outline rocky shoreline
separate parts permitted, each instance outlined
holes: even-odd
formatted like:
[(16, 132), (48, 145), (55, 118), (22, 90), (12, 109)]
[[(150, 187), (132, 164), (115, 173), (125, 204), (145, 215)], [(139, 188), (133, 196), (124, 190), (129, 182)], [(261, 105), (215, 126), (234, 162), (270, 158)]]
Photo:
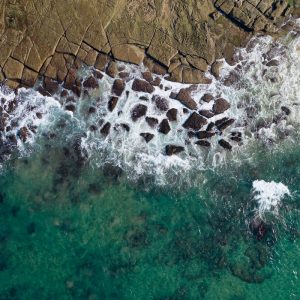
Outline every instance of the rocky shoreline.
[(253, 35), (258, 33), (277, 35), (289, 29), (285, 22), (292, 13), (297, 14), (294, 2), (271, 0), (204, 0), (200, 2), (195, 0), (187, 1), (153, 1), (127, 0), (77, 2), (54, 0), (36, 1), (6, 0), (0, 4), (0, 81), (12, 88), (23, 86), (32, 87), (41, 75), (60, 82), (67, 82), (71, 80), (76, 70), (83, 65), (93, 66), (102, 72), (107, 65), (112, 75), (116, 73), (114, 62), (121, 61), (139, 65), (143, 63), (153, 73), (164, 75), (171, 81), (189, 84), (209, 84), (210, 82), (204, 73), (208, 71), (218, 77), (220, 65), (218, 59), (225, 58), (228, 64), (234, 64), (234, 51), (236, 47), (243, 47)]

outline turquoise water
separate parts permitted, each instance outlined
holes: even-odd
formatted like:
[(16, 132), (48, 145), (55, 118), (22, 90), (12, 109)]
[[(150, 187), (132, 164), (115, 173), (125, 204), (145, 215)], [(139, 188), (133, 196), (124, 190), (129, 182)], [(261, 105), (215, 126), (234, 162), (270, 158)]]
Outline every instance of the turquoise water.
[[(300, 176), (300, 152), (297, 143), (284, 142), (280, 150), (273, 150), (258, 145), (251, 161), (245, 161), (238, 165), (233, 163), (211, 171), (203, 171), (196, 186), (182, 185), (176, 188), (158, 187), (144, 180), (133, 183), (119, 169), (108, 165), (100, 170), (87, 163), (81, 164), (76, 155), (54, 141), (26, 158), (12, 160), (8, 162), (0, 178), (1, 201), (0, 206), (0, 299), (275, 299), (300, 299), (300, 262), (299, 258), (300, 242), (300, 198), (299, 194)], [(265, 214), (266, 233), (261, 240), (249, 229), (249, 223), (253, 217), (255, 205), (251, 192), (253, 181), (258, 179), (281, 182), (288, 186), (292, 195), (283, 199), (277, 215)]]

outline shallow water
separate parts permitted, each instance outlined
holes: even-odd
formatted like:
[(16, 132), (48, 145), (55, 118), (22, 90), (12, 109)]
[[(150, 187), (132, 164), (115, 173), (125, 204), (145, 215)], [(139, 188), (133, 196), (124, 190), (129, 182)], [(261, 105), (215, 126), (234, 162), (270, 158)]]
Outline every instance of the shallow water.
[[(166, 137), (157, 134), (153, 142), (147, 146), (138, 139), (140, 131), (145, 129), (145, 123), (141, 121), (135, 123), (130, 120), (130, 111), (138, 95), (120, 99), (119, 108), (122, 112), (107, 113), (106, 105), (112, 82), (109, 78), (104, 78), (99, 89), (77, 100), (74, 114), (64, 110), (64, 100), (57, 97), (43, 97), (33, 90), (21, 90), (18, 99), (19, 106), (10, 116), (11, 125), (18, 118), (18, 125), (9, 132), (16, 133), (17, 139), (12, 155), (0, 154), (0, 299), (195, 299), (300, 299), (299, 259), (300, 235), (300, 208), (299, 89), (300, 78), (299, 39), (296, 35), (283, 39), (282, 44), (276, 44), (269, 38), (256, 39), (245, 49), (241, 49), (237, 54), (240, 58), (238, 71), (240, 78), (235, 85), (229, 87), (215, 80), (209, 88), (200, 86), (194, 96), (200, 98), (207, 91), (229, 98), (233, 107), (224, 115), (238, 119), (234, 128), (243, 131), (245, 142), (230, 153), (221, 150), (215, 143), (209, 153), (189, 145), (183, 155), (167, 157), (162, 154), (162, 148), (170, 142), (185, 143), (185, 132), (176, 132), (186, 117), (181, 113), (179, 124), (173, 124), (170, 135)], [(87, 129), (102, 118), (115, 123), (128, 122), (132, 129), (127, 135), (114, 130), (106, 139)], [(25, 143), (20, 140), (18, 130), (25, 125), (36, 129)], [(149, 111), (160, 119), (164, 116), (148, 101)], [(9, 101), (15, 96), (1, 87), (1, 96)], [(97, 108), (94, 117), (87, 116), (86, 111), (92, 104)], [(279, 66), (265, 67), (268, 61), (280, 58)], [(281, 105), (288, 106), (292, 113), (283, 117)], [(236, 67), (225, 66), (224, 77)], [(105, 104), (96, 105), (100, 94)], [(171, 102), (172, 106), (181, 109), (179, 103)], [(83, 74), (89, 75), (92, 70), (82, 70)], [(173, 88), (178, 90), (182, 85), (173, 84)], [(42, 119), (36, 117), (36, 113), (42, 113)], [(141, 73), (136, 67), (132, 72)]]

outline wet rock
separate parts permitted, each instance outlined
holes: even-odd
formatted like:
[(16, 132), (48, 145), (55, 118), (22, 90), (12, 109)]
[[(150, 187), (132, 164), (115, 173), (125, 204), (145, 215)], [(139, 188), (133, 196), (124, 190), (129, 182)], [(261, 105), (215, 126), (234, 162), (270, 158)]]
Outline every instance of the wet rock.
[(60, 95), (62, 98), (65, 97), (67, 97), (69, 93), (68, 92), (67, 90), (63, 90)]
[(152, 83), (154, 79), (153, 78), (152, 73), (148, 71), (144, 72), (142, 74), (143, 79), (144, 79), (150, 83)]
[(97, 131), (98, 127), (94, 125), (92, 125), (89, 127), (90, 131), (94, 132)]
[(115, 108), (118, 102), (118, 97), (112, 96), (114, 97), (111, 97), (108, 103), (108, 108), (111, 113)]
[(151, 141), (154, 137), (154, 134), (148, 133), (141, 133), (140, 136), (143, 137), (146, 142), (147, 143)]
[(195, 136), (199, 139), (207, 139), (212, 137), (217, 134), (215, 132), (203, 131), (199, 131), (195, 133)]
[(286, 115), (290, 115), (291, 114), (291, 110), (287, 107), (286, 106), (282, 106), (281, 109)]
[(116, 79), (113, 84), (112, 89), (112, 93), (113, 93), (118, 96), (121, 96), (125, 88), (125, 83), (124, 81), (120, 79)]
[(94, 70), (93, 73), (94, 76), (98, 79), (102, 79), (104, 75), (99, 71), (98, 70)]
[(155, 128), (158, 124), (159, 122), (156, 118), (150, 117), (146, 117), (146, 121), (151, 128)]
[(215, 115), (212, 111), (208, 110), (199, 110), (199, 114), (207, 118), (211, 118)]
[(132, 109), (131, 113), (131, 117), (133, 121), (137, 121), (140, 118), (146, 115), (147, 111), (147, 106), (142, 104), (138, 104)]
[(106, 70), (106, 74), (111, 77), (114, 78), (117, 76), (118, 72), (118, 70), (117, 63), (113, 61), (110, 61), (108, 65)]
[(67, 104), (65, 107), (66, 110), (68, 111), (75, 112), (76, 110), (76, 108), (74, 104)]
[(238, 82), (240, 76), (237, 72), (233, 71), (223, 80), (223, 84), (226, 86), (231, 86), (236, 83)]
[(233, 119), (228, 119), (226, 117), (224, 121), (217, 124), (217, 123), (216, 121), (216, 125), (218, 129), (218, 130), (222, 131), (224, 130), (233, 124), (236, 121)]
[(170, 124), (169, 123), (167, 119), (163, 119), (159, 125), (158, 131), (161, 133), (166, 134), (168, 134), (171, 130)]
[(121, 123), (123, 124), (120, 124), (125, 131), (129, 132), (130, 130), (130, 128), (128, 124), (127, 124)]
[(168, 111), (166, 115), (168, 119), (170, 122), (177, 121), (177, 114), (178, 112), (176, 108), (173, 108), (169, 110)]
[(96, 112), (96, 108), (94, 107), (89, 107), (88, 112), (90, 114), (94, 114)]
[(225, 140), (224, 139), (220, 139), (222, 140), (218, 140), (220, 141), (218, 142), (220, 146), (227, 150), (231, 150), (232, 148), (231, 144)]
[(107, 136), (109, 133), (111, 128), (111, 124), (112, 123), (108, 122), (107, 123), (106, 122), (102, 128), (101, 127), (100, 133), (105, 136)]
[(224, 112), (230, 108), (230, 103), (229, 105), (228, 101), (223, 98), (219, 98), (217, 99), (216, 99), (214, 104), (213, 107), (213, 112), (216, 114), (220, 114)]
[(195, 144), (203, 147), (210, 147), (211, 146), (210, 142), (209, 142), (205, 140), (198, 140), (200, 141), (196, 141)]
[(201, 99), (203, 101), (208, 103), (214, 99), (214, 97), (210, 94), (207, 93), (203, 95)]
[(271, 67), (275, 66), (279, 66), (280, 64), (281, 63), (277, 60), (273, 59), (274, 60), (270, 60), (270, 61), (266, 63), (266, 66)]
[(185, 122), (183, 125), (184, 128), (188, 129), (192, 129), (196, 131), (200, 130), (203, 125), (207, 124), (207, 120), (203, 117), (198, 114), (199, 113), (193, 112), (190, 116)]
[(169, 104), (167, 100), (167, 99), (161, 97), (157, 95), (154, 95), (152, 98), (152, 100), (155, 104), (157, 108), (161, 111), (167, 111), (169, 108)]
[(185, 148), (181, 146), (171, 145), (167, 145), (165, 149), (165, 151), (166, 155), (170, 156), (181, 153), (182, 152), (186, 149)]
[(190, 109), (195, 110), (197, 108), (197, 104), (193, 98), (192, 97), (190, 93), (190, 89), (186, 89), (184, 88), (179, 91), (180, 92), (176, 95), (175, 99), (182, 103), (185, 106)]
[(27, 127), (23, 127), (18, 131), (18, 135), (20, 139), (24, 142), (26, 142), (26, 141), (29, 136), (29, 131)]
[(139, 79), (135, 79), (132, 85), (132, 88), (134, 91), (148, 93), (153, 93), (154, 91), (154, 87), (148, 82), (144, 80)]
[(95, 89), (99, 87), (98, 81), (92, 76), (88, 77), (83, 83), (83, 87), (90, 89)]
[(242, 133), (240, 132), (231, 132), (231, 136), (230, 139), (236, 142), (241, 142), (242, 140)]
[(50, 77), (46, 77), (44, 78), (44, 82), (43, 84), (44, 88), (50, 95), (54, 95), (58, 90), (59, 88), (59, 84), (55, 81), (49, 78)]

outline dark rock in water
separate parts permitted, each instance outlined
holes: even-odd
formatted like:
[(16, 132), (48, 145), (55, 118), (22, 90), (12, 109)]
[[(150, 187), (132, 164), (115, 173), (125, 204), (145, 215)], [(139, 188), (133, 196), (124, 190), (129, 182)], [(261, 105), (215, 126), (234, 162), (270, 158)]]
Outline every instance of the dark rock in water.
[(54, 95), (58, 90), (59, 88), (59, 84), (55, 81), (49, 78), (50, 77), (46, 77), (44, 78), (44, 82), (43, 84), (44, 88), (50, 95)]
[(173, 108), (169, 110), (168, 111), (166, 115), (168, 119), (170, 122), (177, 121), (177, 113), (178, 113), (177, 109)]
[(210, 142), (209, 142), (205, 140), (198, 140), (200, 141), (196, 141), (195, 144), (196, 144), (203, 147), (210, 147), (211, 146)]
[(91, 114), (95, 113), (96, 111), (96, 107), (89, 107), (88, 113)]
[(197, 108), (197, 104), (193, 98), (192, 97), (190, 93), (191, 92), (190, 89), (184, 88), (182, 89), (181, 89), (175, 98), (177, 100), (187, 107), (188, 108), (194, 110)]
[(250, 227), (249, 225), (251, 231), (256, 237), (258, 240), (262, 240), (266, 234), (267, 232), (267, 227), (264, 221), (258, 216), (257, 216), (253, 218), (250, 223)]
[(185, 149), (185, 148), (181, 146), (171, 145), (167, 145), (165, 149), (166, 155), (170, 156), (173, 155), (183, 152)]
[(105, 136), (107, 136), (109, 134), (111, 126), (110, 122), (106, 122), (108, 123), (105, 123), (103, 127), (101, 128), (100, 133)]
[(291, 114), (291, 110), (287, 107), (286, 106), (282, 106), (281, 109), (286, 115), (290, 115)]
[(203, 95), (201, 99), (203, 101), (208, 103), (209, 102), (213, 100), (215, 98), (210, 94), (207, 93)]
[(60, 95), (62, 97), (67, 97), (69, 94), (67, 90), (63, 90)]
[(99, 87), (98, 81), (92, 76), (88, 77), (83, 83), (83, 87), (91, 89), (95, 89)]
[(120, 124), (125, 131), (129, 132), (130, 130), (130, 128), (128, 124), (127, 124), (121, 123), (123, 124)]
[(140, 98), (139, 96), (139, 99), (145, 101), (149, 101), (149, 98), (145, 96), (141, 96)]
[(112, 89), (112, 93), (113, 93), (118, 96), (121, 96), (123, 92), (125, 89), (125, 83), (124, 81), (120, 79), (116, 79), (113, 84)]
[(146, 117), (146, 121), (151, 128), (155, 128), (158, 124), (159, 122), (156, 118), (150, 117)]
[(217, 127), (224, 123), (225, 122), (229, 120), (229, 118), (227, 117), (225, 117), (221, 119), (215, 121), (215, 126)]
[(161, 133), (166, 134), (168, 134), (170, 132), (171, 128), (167, 119), (163, 119), (159, 125), (158, 131)]
[(144, 80), (139, 79), (135, 79), (132, 85), (132, 90), (139, 92), (149, 93), (153, 93), (154, 91), (154, 87), (148, 82)]
[(217, 125), (218, 130), (222, 131), (223, 130), (224, 130), (228, 127), (232, 125), (235, 121), (234, 119), (228, 119), (223, 122)]
[(213, 107), (213, 112), (216, 114), (220, 114), (224, 112), (230, 108), (230, 103), (229, 105), (228, 101), (223, 98), (219, 98), (217, 99), (216, 99), (214, 104)]
[(29, 135), (29, 131), (27, 127), (24, 127), (20, 128), (20, 129), (18, 133), (18, 135), (23, 142), (25, 142), (27, 139)]
[(89, 184), (88, 188), (88, 192), (95, 195), (101, 194), (102, 190), (102, 186), (97, 182), (98, 183), (93, 183)]
[(240, 75), (235, 71), (233, 71), (224, 79), (223, 84), (226, 86), (230, 86), (238, 82)]
[(195, 133), (195, 136), (199, 139), (205, 139), (213, 137), (216, 133), (215, 132), (203, 131), (199, 131)]
[(150, 83), (152, 83), (154, 79), (153, 78), (152, 73), (148, 71), (144, 72), (142, 74), (143, 79), (144, 79)]
[(131, 117), (133, 121), (136, 121), (143, 116), (145, 116), (147, 112), (147, 106), (142, 104), (138, 104), (132, 109), (131, 113)]
[(193, 112), (190, 116), (185, 122), (183, 125), (184, 128), (188, 129), (192, 129), (196, 131), (200, 130), (203, 125), (207, 124), (207, 120), (203, 117), (198, 114), (199, 113)]
[(190, 110), (186, 108), (182, 108), (184, 109), (182, 110), (184, 114), (186, 114), (190, 113)]
[(111, 165), (112, 164), (105, 164), (103, 168), (103, 172), (104, 176), (115, 181), (119, 179), (122, 175), (123, 171), (120, 167)]
[(73, 112), (75, 112), (76, 108), (74, 104), (67, 104), (65, 107), (66, 110)]
[(212, 111), (208, 110), (201, 110), (200, 109), (199, 114), (207, 118), (211, 118), (215, 115)]
[(220, 139), (222, 140), (218, 140), (220, 141), (218, 142), (220, 146), (227, 150), (231, 150), (232, 148), (231, 144), (225, 140), (224, 139)]
[(51, 96), (51, 94), (45, 90), (42, 86), (39, 86), (37, 90), (42, 96)]
[(93, 132), (97, 130), (99, 128), (97, 126), (93, 125), (92, 125), (89, 127), (90, 131), (94, 131)]
[(151, 141), (154, 137), (154, 134), (148, 133), (141, 133), (140, 136), (143, 137), (146, 142), (147, 143)]
[(118, 97), (112, 96), (109, 101), (108, 104), (108, 108), (111, 113), (115, 108), (118, 102)]
[(101, 79), (103, 78), (103, 74), (99, 71), (97, 70), (95, 70), (94, 69), (93, 74), (96, 78)]
[(278, 60), (274, 59), (273, 59), (266, 63), (266, 66), (271, 67), (275, 66), (279, 66), (280, 64)]
[(152, 98), (152, 100), (155, 104), (157, 108), (161, 111), (167, 111), (169, 108), (169, 104), (167, 100), (167, 99), (161, 97), (157, 95), (154, 95)]

